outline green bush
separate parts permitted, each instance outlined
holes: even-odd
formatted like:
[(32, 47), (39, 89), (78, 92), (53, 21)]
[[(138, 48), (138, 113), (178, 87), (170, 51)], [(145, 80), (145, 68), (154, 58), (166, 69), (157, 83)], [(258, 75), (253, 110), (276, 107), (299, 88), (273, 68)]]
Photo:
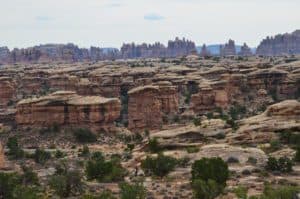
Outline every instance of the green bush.
[(77, 194), (82, 192), (82, 188), (83, 184), (81, 180), (81, 175), (79, 171), (75, 170), (69, 170), (67, 164), (62, 164), (64, 165), (58, 165), (56, 169), (56, 173), (52, 176), (49, 182), (50, 187), (55, 191), (56, 195), (60, 196), (61, 198), (65, 198), (71, 196), (77, 195)]
[(228, 180), (229, 174), (228, 165), (220, 158), (203, 158), (200, 160), (198, 160), (193, 163), (192, 168), (192, 180), (200, 179), (206, 181), (206, 182), (210, 179), (215, 181), (217, 183), (225, 186), (226, 182), (227, 178)]
[(21, 183), (21, 180), (19, 176), (15, 173), (0, 173), (0, 198), (13, 198), (13, 192), (17, 185)]
[(35, 162), (41, 164), (45, 164), (51, 157), (51, 153), (44, 150), (45, 149), (38, 149), (40, 148), (36, 149), (34, 155), (33, 155)]
[(36, 174), (33, 174), (33, 172), (24, 171), (24, 175), (19, 175), (16, 173), (0, 173), (0, 198), (7, 199), (5, 198), (12, 199), (37, 199), (42, 198), (43, 193), (40, 191), (38, 186), (35, 186), (39, 183), (37, 183)]
[(161, 151), (161, 146), (160, 148), (159, 143), (157, 139), (158, 138), (153, 138), (151, 139), (150, 139), (148, 144), (149, 148), (149, 150), (153, 153), (157, 153)]
[(78, 156), (81, 157), (89, 157), (90, 153), (88, 146), (84, 145), (82, 149), (79, 149), (79, 153)]
[(75, 138), (77, 142), (82, 143), (92, 143), (97, 141), (97, 138), (95, 134), (93, 133), (88, 129), (78, 128), (80, 129), (75, 129), (73, 133), (74, 133)]
[(195, 118), (194, 117), (193, 122), (195, 126), (200, 126), (201, 125), (201, 121), (200, 118)]
[(59, 159), (64, 157), (65, 155), (62, 151), (58, 150), (56, 150), (55, 154), (55, 158)]
[(187, 147), (186, 150), (188, 153), (195, 153), (199, 152), (200, 149), (197, 147)]
[(270, 147), (271, 151), (276, 151), (280, 149), (281, 147), (281, 142), (280, 144), (279, 140), (272, 140), (270, 143)]
[(209, 179), (208, 181), (205, 181), (201, 179), (195, 179), (192, 184), (193, 194), (194, 198), (197, 199), (213, 199), (215, 198), (222, 193), (223, 188), (222, 185), (220, 185), (213, 180)]
[(91, 159), (87, 162), (85, 170), (88, 180), (92, 180), (95, 179), (100, 182), (116, 182), (123, 181), (123, 179), (125, 175), (125, 169), (121, 166), (120, 161), (121, 160), (113, 159), (110, 161), (106, 161), (101, 153), (94, 153)]
[(238, 187), (234, 189), (234, 192), (238, 199), (245, 199), (249, 198), (247, 196), (247, 192), (248, 192), (247, 188), (246, 188), (242, 186), (238, 186)]
[(177, 163), (177, 160), (174, 158), (167, 156), (162, 155), (164, 154), (158, 154), (158, 156), (157, 157), (153, 157), (147, 156), (148, 157), (144, 160), (142, 162), (141, 166), (145, 173), (162, 177), (166, 175), (170, 172), (173, 171)]
[(269, 186), (271, 185), (266, 185), (264, 189), (264, 193), (258, 198), (263, 199), (290, 199), (297, 198), (296, 196), (300, 191), (300, 187), (293, 186), (289, 186), (273, 187)]
[(273, 157), (269, 157), (267, 162), (266, 169), (270, 171), (278, 171), (283, 173), (287, 173), (292, 171), (293, 162), (288, 158), (286, 157), (282, 157), (277, 160), (277, 159)]
[(122, 183), (119, 185), (120, 189), (120, 198), (123, 199), (145, 199), (146, 197), (146, 191), (145, 187), (141, 184), (138, 183), (134, 184)]
[(8, 156), (12, 159), (18, 159), (23, 158), (25, 154), (24, 152), (19, 145), (18, 140), (16, 136), (8, 138), (7, 144), (6, 144), (8, 148)]
[(296, 151), (295, 158), (293, 159), (297, 162), (300, 162), (300, 147), (298, 147)]

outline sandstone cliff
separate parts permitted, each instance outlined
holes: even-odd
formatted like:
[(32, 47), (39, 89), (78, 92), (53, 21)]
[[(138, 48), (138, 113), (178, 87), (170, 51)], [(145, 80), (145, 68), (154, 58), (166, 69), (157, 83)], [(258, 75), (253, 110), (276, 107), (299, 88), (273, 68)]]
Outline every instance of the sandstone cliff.
[(151, 85), (139, 87), (133, 89), (128, 92), (129, 99), (128, 106), (128, 116), (129, 124), (128, 128), (134, 131), (149, 129), (148, 130), (154, 129), (158, 129), (162, 126), (163, 122), (163, 114), (173, 114), (177, 112), (179, 104), (178, 101), (178, 96), (177, 91), (174, 86), (170, 86), (169, 84), (161, 84), (159, 85)]
[(119, 118), (120, 114), (120, 101), (115, 98), (105, 98), (97, 96), (91, 96), (83, 97), (78, 95), (73, 92), (56, 92), (50, 95), (39, 98), (27, 99), (20, 101), (17, 105), (16, 122), (20, 125), (49, 126), (55, 124), (63, 125), (86, 126), (94, 126), (104, 128), (112, 126), (115, 120)]

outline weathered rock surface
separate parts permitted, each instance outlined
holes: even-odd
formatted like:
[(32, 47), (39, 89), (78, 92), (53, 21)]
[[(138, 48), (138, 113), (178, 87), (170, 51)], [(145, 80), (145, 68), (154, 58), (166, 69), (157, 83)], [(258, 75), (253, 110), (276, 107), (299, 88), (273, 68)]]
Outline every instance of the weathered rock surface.
[(55, 124), (61, 125), (90, 126), (105, 128), (113, 125), (114, 121), (120, 117), (120, 101), (115, 98), (105, 98), (98, 96), (85, 96), (87, 97), (80, 96), (73, 92), (56, 92), (45, 97), (21, 100), (17, 105), (16, 122), (21, 125), (49, 126)]
[(162, 119), (164, 114), (168, 114), (175, 113), (178, 111), (179, 102), (178, 104), (178, 96), (177, 91), (175, 87), (168, 84), (164, 84), (160, 83), (160, 85), (151, 85), (142, 87), (138, 87), (133, 89), (128, 92), (129, 100), (128, 105), (128, 109), (129, 129), (136, 131), (136, 130), (151, 129), (159, 129), (163, 123)]
[(16, 96), (16, 85), (12, 78), (8, 77), (0, 77), (0, 107), (2, 106), (6, 106), (9, 102), (14, 100)]
[(300, 130), (300, 102), (293, 100), (287, 100), (282, 102), (272, 105), (263, 113), (259, 115), (245, 119), (240, 122), (240, 127), (237, 131), (233, 137), (233, 142), (244, 143), (265, 143), (270, 141), (273, 137), (273, 132), (291, 129), (295, 130), (296, 129)]

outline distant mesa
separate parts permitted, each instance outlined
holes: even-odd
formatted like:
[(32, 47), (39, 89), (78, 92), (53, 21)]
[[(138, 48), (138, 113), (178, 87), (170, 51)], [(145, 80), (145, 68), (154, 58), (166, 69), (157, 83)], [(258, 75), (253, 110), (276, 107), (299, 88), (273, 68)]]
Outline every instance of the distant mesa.
[(181, 39), (177, 37), (173, 40), (169, 40), (167, 46), (159, 42), (151, 44), (144, 43), (140, 44), (130, 43), (124, 43), (120, 49), (114, 48), (102, 48), (93, 46), (89, 48), (81, 48), (76, 45), (71, 43), (65, 44), (45, 44), (21, 49), (17, 48), (10, 50), (6, 47), (0, 47), (0, 64), (9, 63), (31, 63), (62, 62), (98, 61), (103, 60), (125, 59), (148, 58), (168, 58), (179, 57), (197, 54), (203, 57), (208, 56), (249, 56), (253, 55), (274, 56), (300, 54), (300, 30), (297, 30), (291, 33), (279, 34), (272, 37), (268, 36), (262, 41), (257, 48), (251, 48), (245, 43), (242, 45), (236, 45), (234, 40), (230, 39), (227, 43), (223, 44), (206, 45), (205, 43), (202, 47), (197, 47), (194, 41), (183, 38)]
[(256, 52), (258, 55), (271, 56), (298, 54), (300, 54), (300, 30), (297, 30), (292, 33), (279, 34), (271, 37), (266, 37), (259, 45)]

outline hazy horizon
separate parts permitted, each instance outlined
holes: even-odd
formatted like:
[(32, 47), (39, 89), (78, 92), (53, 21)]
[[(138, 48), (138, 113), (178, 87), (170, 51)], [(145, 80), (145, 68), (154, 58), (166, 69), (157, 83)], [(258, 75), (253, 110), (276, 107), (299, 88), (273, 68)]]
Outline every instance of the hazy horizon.
[(224, 43), (233, 38), (237, 44), (247, 43), (250, 47), (256, 47), (263, 38), (280, 33), (292, 32), (300, 27), (300, 13), (298, 9), (300, 5), (300, 1), (294, 0), (283, 1), (275, 0), (167, 0), (89, 0), (84, 1), (74, 0), (45, 0), (41, 1), (35, 0), (3, 0), (0, 10), (0, 39), (0, 46), (7, 46), (11, 49), (15, 47), (20, 48), (49, 43), (73, 43), (81, 47), (95, 46), (120, 48), (121, 44), (130, 42), (141, 43), (153, 43), (158, 41), (164, 44), (169, 40), (178, 37), (184, 37), (195, 42), (200, 47), (204, 42), (208, 45)]

